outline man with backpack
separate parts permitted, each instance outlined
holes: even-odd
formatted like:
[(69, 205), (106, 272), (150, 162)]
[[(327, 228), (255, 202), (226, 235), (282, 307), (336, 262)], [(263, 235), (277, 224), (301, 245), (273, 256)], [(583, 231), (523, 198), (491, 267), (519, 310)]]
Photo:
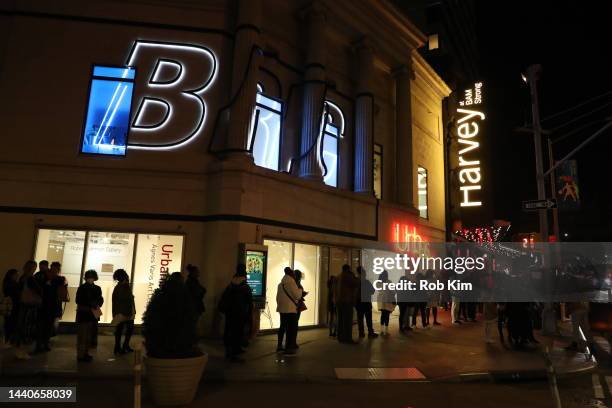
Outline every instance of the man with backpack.
[(230, 283), (223, 293), (218, 306), (220, 312), (225, 315), (224, 343), (225, 347), (226, 358), (232, 361), (242, 361), (238, 356), (245, 351), (242, 347), (245, 336), (245, 329), (249, 323), (252, 313), (253, 306), (252, 295), (252, 291), (246, 280), (247, 274), (245, 264), (237, 264), (236, 272)]

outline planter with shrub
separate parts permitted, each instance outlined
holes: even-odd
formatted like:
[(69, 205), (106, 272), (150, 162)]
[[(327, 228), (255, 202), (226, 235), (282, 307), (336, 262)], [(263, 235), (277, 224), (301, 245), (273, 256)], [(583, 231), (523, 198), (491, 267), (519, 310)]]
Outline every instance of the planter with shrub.
[(154, 292), (143, 317), (143, 333), (147, 354), (145, 360), (146, 375), (152, 397), (156, 405), (187, 405), (194, 399), (203, 372), (209, 356), (197, 347), (195, 310), (181, 278), (180, 274), (172, 274), (162, 286)]

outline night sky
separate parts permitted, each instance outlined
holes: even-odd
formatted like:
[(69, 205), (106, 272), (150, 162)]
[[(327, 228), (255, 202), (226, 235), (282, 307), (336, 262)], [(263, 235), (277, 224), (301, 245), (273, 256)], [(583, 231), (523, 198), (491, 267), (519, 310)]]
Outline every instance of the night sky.
[[(491, 156), (489, 161), (493, 175), (494, 218), (512, 220), (514, 232), (537, 231), (537, 216), (533, 213), (524, 213), (520, 207), (522, 200), (537, 199), (533, 137), (529, 134), (514, 132), (515, 128), (531, 121), (531, 110), (528, 86), (521, 79), (521, 73), (529, 64), (538, 63), (543, 66), (539, 89), (541, 117), (545, 118), (583, 101), (612, 90), (612, 70), (611, 21), (603, 2), (525, 1), (498, 1), (478, 0), (477, 14), (481, 73), (487, 85), (488, 95), (487, 105), (489, 118), (488, 128)], [(560, 214), (562, 236), (567, 231), (569, 241), (612, 241), (611, 221), (612, 207), (608, 192), (611, 187), (612, 131), (611, 128), (575, 156), (577, 161), (582, 203), (581, 211)], [(612, 116), (612, 93), (575, 111), (542, 122), (543, 129), (554, 129), (591, 111), (589, 116), (555, 130), (551, 137), (556, 139), (580, 127), (585, 129), (554, 145), (555, 158), (561, 158), (600, 127), (604, 118)]]

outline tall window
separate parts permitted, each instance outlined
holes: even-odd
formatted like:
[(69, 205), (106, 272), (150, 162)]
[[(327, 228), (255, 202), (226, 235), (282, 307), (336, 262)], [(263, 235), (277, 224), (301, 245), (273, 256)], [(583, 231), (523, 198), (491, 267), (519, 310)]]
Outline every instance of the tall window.
[(378, 199), (382, 199), (382, 175), (383, 155), (382, 146), (378, 144), (374, 144), (373, 170), (373, 185), (375, 197)]
[(183, 240), (183, 235), (165, 235), (117, 232), (61, 230), (40, 228), (38, 232), (35, 254), (35, 260), (59, 261), (62, 265), (62, 274), (68, 282), (71, 302), (66, 303), (62, 321), (74, 321), (76, 313), (75, 297), (77, 288), (82, 282), (82, 274), (89, 268), (97, 271), (99, 279), (96, 284), (101, 287), (105, 301), (102, 310), (101, 323), (109, 323), (112, 319), (112, 293), (115, 285), (112, 276), (116, 269), (122, 268), (128, 273), (134, 294), (136, 310), (135, 323), (142, 323), (142, 317), (152, 293), (159, 286), (160, 280), (173, 271), (181, 271)]
[(417, 177), (418, 199), (418, 208), (420, 217), (424, 218), (428, 218), (428, 187), (427, 170), (424, 168), (419, 166), (417, 170)]
[(345, 127), (344, 115), (338, 106), (329, 101), (325, 101), (322, 123), (322, 136), (319, 140), (321, 141), (319, 162), (322, 170), (325, 184), (335, 187), (337, 188), (339, 156), (338, 152), (339, 145), (339, 141), (344, 135), (344, 125)]
[(252, 126), (253, 131), (249, 145), (253, 142), (252, 151), (254, 159), (256, 165), (278, 171), (279, 167), (280, 147), (281, 120), (282, 116), (282, 102), (265, 95), (262, 85), (258, 83), (257, 88), (256, 105), (253, 113)]

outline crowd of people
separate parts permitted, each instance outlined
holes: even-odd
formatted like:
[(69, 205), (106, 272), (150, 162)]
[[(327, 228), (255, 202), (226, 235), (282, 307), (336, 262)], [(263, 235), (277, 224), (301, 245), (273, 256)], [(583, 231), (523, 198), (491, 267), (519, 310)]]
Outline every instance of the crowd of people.
[[(1, 336), (4, 347), (14, 347), (16, 359), (27, 360), (34, 354), (51, 352), (51, 338), (57, 334), (59, 322), (64, 313), (66, 303), (70, 302), (67, 279), (61, 275), (61, 263), (42, 260), (38, 262), (31, 260), (25, 263), (21, 271), (12, 268), (5, 274), (2, 287), (2, 309), (0, 314), (4, 319)], [(84, 272), (84, 280), (77, 289), (75, 298), (77, 338), (76, 351), (78, 362), (90, 362), (93, 358), (89, 351), (97, 347), (98, 331), (98, 323), (102, 314), (102, 307), (105, 301), (101, 288), (95, 283), (98, 279), (98, 273), (92, 269)], [(123, 269), (116, 269), (113, 274), (113, 280), (117, 282), (112, 293), (112, 322), (115, 340), (114, 355), (122, 355), (132, 352), (130, 341), (133, 333), (136, 310), (128, 273)], [(199, 270), (196, 266), (188, 265), (184, 284), (193, 303), (198, 318), (204, 311), (204, 297), (207, 291), (199, 282)]]
[[(463, 302), (455, 294), (432, 291), (409, 302), (397, 292), (389, 290), (375, 290), (362, 267), (356, 267), (355, 274), (349, 265), (343, 265), (340, 275), (330, 277), (327, 283), (327, 304), (329, 335), (344, 344), (355, 344), (353, 337), (354, 310), (357, 314), (358, 337), (376, 339), (379, 335), (374, 329), (372, 300), (374, 296), (380, 315), (380, 335), (388, 337), (391, 314), (398, 308), (399, 313), (398, 326), (400, 335), (415, 329), (419, 316), (423, 328), (440, 325), (438, 318), (438, 307), (450, 312), (451, 322), (456, 325), (476, 321), (476, 312), (480, 309), (484, 319), (485, 342), (492, 343), (496, 325), (500, 341), (518, 348), (537, 343), (533, 327), (539, 326), (540, 306), (535, 303), (486, 303)], [(44, 261), (26, 261), (21, 272), (14, 268), (7, 272), (3, 281), (0, 315), (4, 317), (3, 336), (4, 345), (13, 346), (17, 359), (29, 359), (31, 354), (44, 353), (51, 351), (50, 339), (55, 335), (66, 304), (70, 300), (67, 280), (61, 273), (61, 263)], [(242, 361), (240, 357), (259, 328), (255, 327), (253, 293), (247, 282), (246, 265), (239, 264), (231, 281), (221, 295), (217, 309), (225, 316), (224, 342), (226, 357), (233, 361)], [(286, 266), (283, 277), (277, 286), (276, 301), (280, 322), (276, 351), (293, 356), (299, 348), (297, 340), (300, 314), (307, 309), (305, 301), (308, 294), (302, 286), (302, 272)], [(94, 269), (84, 272), (84, 281), (76, 290), (77, 361), (84, 362), (92, 361), (89, 351), (97, 346), (98, 325), (104, 300), (101, 288), (95, 283), (99, 276)], [(117, 269), (112, 276), (116, 283), (112, 295), (112, 323), (115, 339), (114, 354), (120, 355), (132, 352), (130, 342), (134, 329), (136, 310), (128, 273), (122, 269)], [(182, 282), (193, 303), (198, 320), (205, 310), (204, 299), (207, 290), (199, 282), (200, 271), (196, 266), (188, 265)], [(568, 348), (577, 349), (581, 347), (578, 326), (583, 334), (588, 327), (588, 304), (570, 304), (575, 340)], [(385, 271), (378, 277), (383, 282), (389, 282), (389, 274)], [(434, 277), (434, 272), (429, 270), (424, 273), (430, 279)], [(399, 280), (415, 279), (407, 274)]]

